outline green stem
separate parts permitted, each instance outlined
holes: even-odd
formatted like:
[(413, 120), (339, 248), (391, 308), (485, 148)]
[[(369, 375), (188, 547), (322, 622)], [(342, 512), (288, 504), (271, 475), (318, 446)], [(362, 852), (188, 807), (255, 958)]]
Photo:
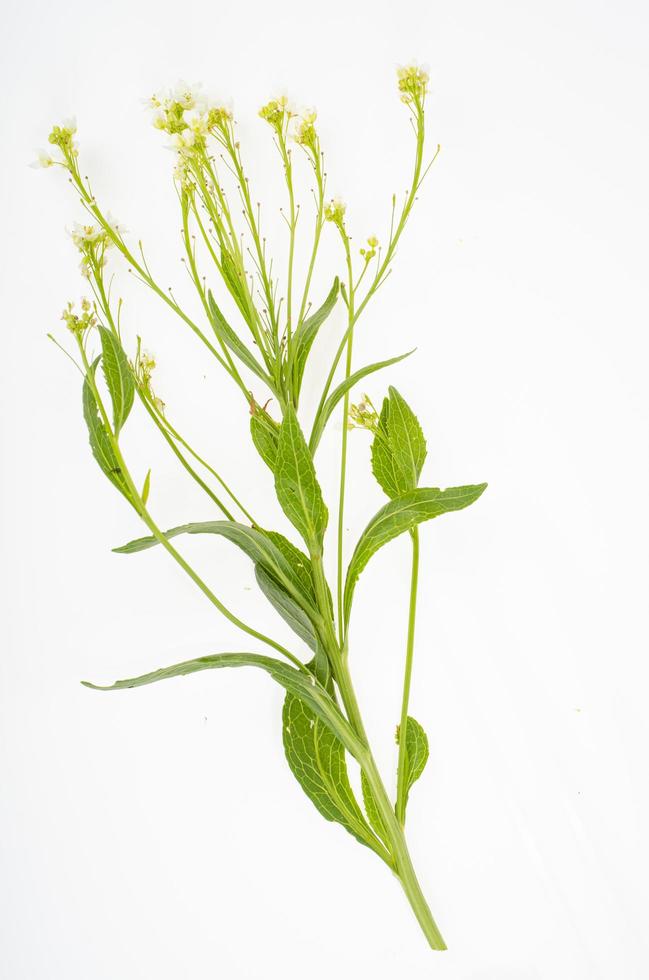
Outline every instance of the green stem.
[(414, 644), (419, 562), (419, 537), (418, 528), (416, 527), (411, 531), (412, 545), (412, 564), (409, 611), (406, 652), (401, 713), (399, 729), (399, 745), (397, 779), (397, 796), (395, 808), (396, 816), (402, 826), (405, 825), (407, 794), (407, 761), (406, 736), (408, 716), (408, 709), (411, 681)]
[(391, 856), (391, 864), (401, 883), (407, 898), (431, 948), (435, 950), (445, 950), (446, 946), (419, 884), (408, 849), (402, 826), (397, 817), (370, 748), (360, 709), (349, 670), (347, 650), (338, 646), (329, 613), (321, 554), (312, 555), (312, 567), (319, 608), (326, 625), (322, 636), (348, 719), (360, 741), (359, 751), (356, 757), (367, 778), (385, 830), (385, 841)]
[[(347, 444), (348, 436), (347, 421), (349, 410), (349, 392), (346, 391), (343, 400), (343, 426), (341, 444), (341, 458), (337, 534), (337, 617), (339, 637), (339, 643), (342, 649), (344, 634), (343, 599), (344, 520), (344, 515), (346, 480)], [(348, 298), (348, 325), (347, 350), (345, 368), (345, 381), (351, 374), (354, 325), (356, 319), (354, 311), (354, 295), (353, 273), (348, 235), (343, 232), (348, 274), (349, 291)]]

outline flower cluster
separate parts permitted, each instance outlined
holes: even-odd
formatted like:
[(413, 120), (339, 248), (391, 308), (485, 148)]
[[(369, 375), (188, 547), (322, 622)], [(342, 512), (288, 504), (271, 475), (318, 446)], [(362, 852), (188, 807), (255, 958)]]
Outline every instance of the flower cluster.
[[(108, 231), (103, 225), (81, 224), (75, 222), (70, 233), (73, 243), (81, 253), (81, 272), (88, 279), (92, 272), (101, 269), (106, 263), (105, 251), (113, 245), (113, 241)], [(107, 215), (106, 221), (111, 230), (121, 237), (125, 233), (126, 229)]]
[(259, 110), (259, 116), (267, 122), (276, 131), (279, 136), (283, 134), (285, 122), (293, 117), (296, 113), (290, 108), (287, 96), (281, 96), (270, 101)]
[(146, 101), (148, 106), (154, 110), (153, 126), (171, 136), (172, 146), (183, 156), (191, 155), (195, 150), (205, 148), (207, 135), (215, 130), (222, 130), (232, 119), (232, 112), (227, 107), (219, 105), (210, 106), (205, 96), (199, 91), (197, 86), (189, 86), (181, 81), (177, 86), (165, 93), (154, 94)]
[(81, 299), (81, 310), (80, 314), (75, 313), (73, 309), (73, 303), (69, 301), (60, 318), (65, 322), (68, 329), (77, 337), (82, 337), (87, 330), (95, 326), (97, 322), (93, 312), (93, 308), (91, 302), (86, 298)]
[(377, 236), (369, 236), (367, 242), (368, 248), (360, 248), (360, 254), (364, 259), (366, 263), (370, 262), (375, 256), (379, 243)]
[(345, 203), (340, 198), (334, 198), (325, 205), (325, 219), (335, 224), (338, 228), (341, 234), (346, 234), (344, 226), (344, 217), (346, 209)]
[(78, 148), (74, 139), (77, 129), (75, 119), (70, 119), (63, 122), (61, 126), (54, 126), (48, 138), (48, 142), (53, 146), (58, 147), (61, 152), (63, 159), (57, 161), (49, 152), (42, 150), (37, 151), (37, 159), (30, 165), (34, 168), (49, 168), (56, 165), (70, 166), (72, 159), (78, 156)]
[(315, 121), (317, 117), (317, 113), (313, 108), (302, 112), (296, 124), (293, 136), (294, 140), (314, 155), (318, 153), (318, 139), (315, 127)]
[(379, 416), (374, 407), (368, 395), (364, 394), (361, 402), (356, 405), (350, 405), (347, 423), (347, 428), (350, 430), (355, 428), (369, 430), (370, 432), (377, 433), (379, 426)]
[(160, 415), (164, 415), (165, 403), (153, 393), (151, 381), (153, 372), (156, 366), (156, 362), (154, 356), (147, 352), (141, 349), (139, 338), (138, 339), (138, 346), (135, 361), (132, 365), (133, 370), (139, 386), (148, 396), (154, 408)]
[(48, 138), (49, 143), (59, 148), (65, 157), (78, 155), (78, 151), (74, 139), (77, 129), (76, 120), (73, 118), (64, 121), (61, 126), (54, 126)]
[(401, 97), (401, 101), (407, 104), (414, 104), (421, 107), (428, 91), (429, 75), (428, 71), (423, 67), (414, 64), (406, 66), (397, 69), (398, 87)]

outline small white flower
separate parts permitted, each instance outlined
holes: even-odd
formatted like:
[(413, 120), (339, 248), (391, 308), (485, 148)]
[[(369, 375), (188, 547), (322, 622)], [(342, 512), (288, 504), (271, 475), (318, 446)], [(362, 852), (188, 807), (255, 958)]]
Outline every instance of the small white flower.
[(173, 134), (172, 139), (173, 147), (182, 153), (183, 152), (189, 150), (194, 146), (195, 140), (195, 132), (189, 128), (177, 133)]
[(102, 231), (101, 227), (93, 225), (81, 225), (75, 221), (72, 231), (69, 233), (74, 243), (78, 248), (85, 244), (94, 242), (102, 235)]
[(77, 124), (76, 117), (69, 117), (64, 119), (62, 123), (62, 128), (64, 129), (72, 135), (76, 133), (77, 129)]
[(54, 166), (56, 162), (50, 154), (43, 150), (39, 150), (37, 153), (37, 159), (28, 165), (32, 168), (36, 169), (43, 168), (45, 169)]

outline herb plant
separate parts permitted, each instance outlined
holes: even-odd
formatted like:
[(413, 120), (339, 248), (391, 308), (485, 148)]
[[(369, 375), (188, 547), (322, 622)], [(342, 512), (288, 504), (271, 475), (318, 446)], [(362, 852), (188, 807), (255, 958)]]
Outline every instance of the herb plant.
[[(408, 356), (404, 354), (354, 369), (353, 340), (360, 318), (385, 281), (424, 176), (426, 71), (414, 65), (398, 71), (398, 89), (414, 131), (414, 160), (409, 189), (401, 205), (392, 197), (392, 216), (385, 246), (370, 236), (358, 256), (353, 254), (342, 201), (326, 199), (326, 180), (315, 112), (295, 112), (284, 97), (270, 102), (259, 112), (271, 129), (285, 179), (288, 259), (281, 277), (271, 261), (246, 173), (231, 110), (209, 103), (186, 84), (150, 100), (155, 127), (167, 134), (176, 151), (174, 182), (180, 208), (185, 265), (198, 296), (200, 317), (187, 313), (151, 273), (141, 243), (133, 250), (124, 229), (103, 210), (81, 172), (73, 122), (54, 127), (48, 139), (56, 155), (40, 154), (41, 166), (63, 168), (87, 215), (87, 223), (75, 226), (71, 236), (81, 255), (81, 270), (94, 297), (66, 307), (62, 316), (76, 344), (76, 362), (83, 375), (82, 402), (92, 453), (101, 470), (144, 523), (148, 534), (114, 550), (128, 555), (159, 545), (223, 615), (266, 652), (224, 652), (187, 661), (105, 687), (85, 685), (100, 690), (131, 688), (198, 671), (251, 665), (266, 672), (285, 689), (281, 731), (288, 765), (308, 797), (327, 820), (337, 822), (378, 856), (398, 878), (432, 949), (446, 948), (417, 880), (404, 834), (409, 792), (425, 768), (429, 750), (426, 732), (409, 713), (415, 627), (421, 523), (472, 504), (484, 492), (485, 483), (442, 489), (419, 485), (427, 449), (420, 424), (402, 395), (390, 386), (378, 411), (367, 396), (353, 406), (349, 396), (364, 378)], [(130, 358), (123, 338), (121, 300), (114, 303), (105, 265), (110, 252), (122, 253), (132, 273), (180, 318), (240, 392), (242, 412), (249, 413), (252, 444), (272, 474), (277, 499), (295, 533), (289, 537), (258, 522), (221, 474), (175, 428), (153, 386), (154, 358), (143, 349), (139, 336)], [(378, 550), (403, 533), (412, 543), (411, 584), (401, 710), (397, 731), (398, 757), (395, 800), (380, 775), (367, 737), (350, 672), (350, 626), (355, 591), (364, 568)], [(216, 516), (162, 531), (149, 508), (150, 472), (139, 476), (123, 451), (120, 437), (136, 399), (185, 471), (203, 489)], [(309, 650), (306, 656), (293, 652), (231, 611), (187, 561), (174, 540), (188, 534), (221, 535), (251, 558), (259, 591), (295, 633), (295, 650)], [(371, 432), (371, 468), (388, 501), (370, 518), (344, 569), (344, 516), (348, 430), (362, 428)], [(326, 426), (339, 408), (344, 420), (340, 449), (340, 481), (332, 546), (336, 555), (336, 578), (330, 588), (323, 561), (329, 515), (316, 474), (316, 452)], [(327, 372), (310, 431), (305, 430), (299, 407), (305, 370), (316, 337), (339, 300), (346, 310), (346, 326)], [(326, 297), (312, 305), (311, 286), (322, 234), (328, 223), (340, 240), (344, 265)], [(313, 172), (315, 213), (306, 245), (298, 238), (297, 178), (309, 173), (293, 156), (298, 148)], [(304, 246), (306, 275), (297, 282), (295, 253)], [(354, 790), (347, 771), (351, 759), (360, 773), (360, 795)], [(221, 310), (222, 296), (228, 296), (237, 317), (233, 325)]]

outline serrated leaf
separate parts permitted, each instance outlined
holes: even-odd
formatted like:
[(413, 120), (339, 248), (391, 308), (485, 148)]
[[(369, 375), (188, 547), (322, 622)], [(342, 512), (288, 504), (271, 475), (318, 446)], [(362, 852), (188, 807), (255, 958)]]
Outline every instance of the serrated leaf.
[(488, 484), (483, 484), (449, 488), (444, 490), (436, 488), (420, 488), (392, 500), (379, 510), (366, 527), (357, 544), (347, 571), (344, 595), (344, 616), (346, 627), (349, 621), (354, 590), (359, 576), (372, 556), (384, 545), (406, 531), (410, 530), (419, 524), (445, 513), (462, 509), (477, 501)]
[(112, 403), (115, 435), (118, 435), (127, 419), (133, 405), (135, 389), (134, 381), (128, 361), (118, 337), (108, 329), (100, 325), (98, 326), (102, 349), (102, 368)]
[(338, 296), (339, 288), (339, 281), (337, 276), (329, 293), (325, 300), (318, 310), (312, 314), (301, 323), (293, 336), (293, 355), (297, 380), (297, 389), (299, 393), (308, 356), (319, 329), (334, 307)]
[(275, 391), (271, 378), (259, 363), (252, 352), (248, 349), (225, 319), (214, 298), (212, 292), (208, 290), (208, 302), (212, 326), (217, 336), (239, 359), (245, 365), (271, 389)]
[(282, 716), (283, 728), (283, 743), (288, 764), (301, 787), (325, 819), (339, 823), (361, 843), (377, 849), (377, 844), (355, 798), (348, 776), (344, 746), (327, 725), (320, 720), (304, 701), (289, 693), (285, 698)]
[(313, 674), (301, 671), (273, 658), (251, 653), (224, 653), (197, 658), (129, 679), (119, 680), (111, 685), (104, 686), (82, 681), (83, 686), (102, 691), (122, 690), (146, 685), (170, 678), (186, 675), (205, 670), (228, 667), (255, 666), (265, 671), (287, 691), (298, 698), (331, 730), (350, 753), (357, 759), (363, 756), (364, 746), (327, 692), (317, 681)]
[[(265, 532), (259, 529), (251, 528), (233, 521), (209, 521), (181, 525), (165, 531), (164, 536), (168, 539), (184, 534), (213, 534), (225, 537), (244, 551), (255, 563), (259, 565), (277, 582), (282, 586), (304, 611), (310, 611), (315, 614), (313, 609), (312, 594), (305, 587), (305, 580), (287, 559), (276, 543), (282, 536), (275, 532)], [(130, 554), (146, 550), (160, 543), (154, 536), (146, 536), (132, 541), (112, 550), (117, 553)]]
[(387, 843), (388, 838), (385, 829), (385, 827), (368, 780), (363, 770), (361, 770), (361, 785), (365, 810), (370, 824), (373, 829), (380, 839)]
[(427, 736), (422, 726), (412, 717), (408, 715), (406, 729), (405, 783), (405, 791), (404, 804), (407, 804), (409, 792), (413, 784), (419, 778), (423, 772), (429, 756), (429, 745)]
[(395, 498), (416, 488), (426, 456), (426, 443), (418, 420), (403, 398), (394, 387), (390, 387), (388, 397), (384, 400), (379, 420), (378, 430), (375, 435), (371, 448), (372, 470), (381, 487), (389, 497)]
[(260, 406), (253, 402), (251, 408), (250, 429), (253, 442), (260, 456), (274, 474), (277, 455), (277, 447), (279, 435), (279, 424)]
[(334, 389), (317, 413), (313, 425), (309, 441), (309, 449), (313, 456), (318, 446), (326, 425), (337, 404), (342, 400), (345, 394), (349, 391), (365, 377), (383, 368), (399, 362), (414, 352), (410, 351), (404, 354), (360, 368), (352, 374)]
[(289, 405), (280, 426), (275, 471), (275, 488), (279, 502), (285, 514), (304, 539), (311, 553), (320, 552), (328, 518), (328, 514), (317, 479), (312, 459), (293, 408)]
[[(82, 398), (84, 418), (88, 428), (90, 445), (93, 455), (103, 472), (118, 490), (132, 503), (130, 493), (114, 451), (107, 431), (103, 421), (100, 417), (96, 399), (87, 377), (83, 381)], [(89, 368), (94, 380), (97, 365), (101, 358), (99, 355)]]

